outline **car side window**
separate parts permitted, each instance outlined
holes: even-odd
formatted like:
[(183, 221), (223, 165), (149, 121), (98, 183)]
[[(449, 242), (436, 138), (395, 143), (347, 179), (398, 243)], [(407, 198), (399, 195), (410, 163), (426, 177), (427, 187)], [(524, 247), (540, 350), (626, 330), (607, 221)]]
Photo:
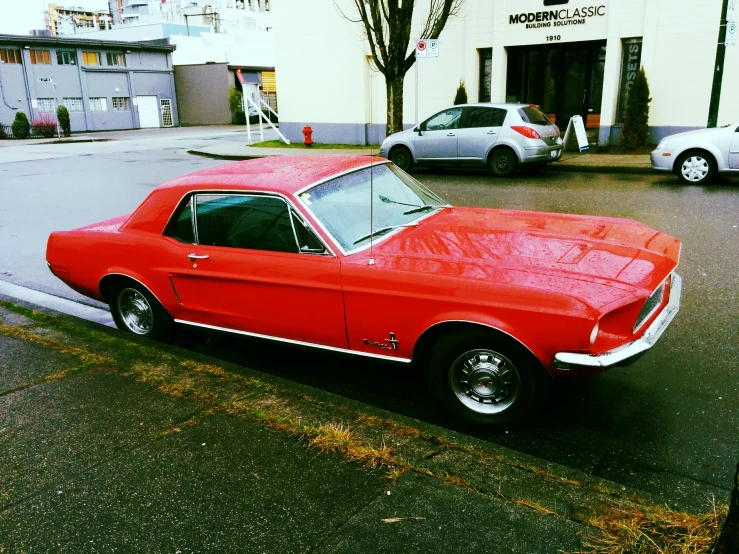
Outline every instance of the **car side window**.
[(283, 199), (274, 197), (231, 194), (200, 194), (195, 197), (195, 214), (198, 243), (202, 245), (218, 246), (268, 251), (298, 253), (298, 248), (292, 227), (287, 204)]
[(433, 131), (434, 130), (440, 130), (457, 129), (459, 125), (462, 113), (462, 108), (450, 108), (433, 116), (424, 123), (423, 130)]
[(192, 197), (190, 197), (186, 203), (181, 207), (175, 217), (171, 219), (169, 224), (164, 234), (181, 242), (189, 244), (193, 244), (196, 242), (194, 236), (192, 213)]
[(303, 253), (324, 254), (326, 251), (322, 243), (320, 242), (300, 216), (298, 216), (293, 210), (292, 215), (297, 239), (300, 252)]
[(487, 107), (470, 107), (465, 109), (465, 120), (463, 126), (466, 128), (474, 128), (489, 127), (492, 113), (492, 109)]
[(498, 108), (491, 108), (491, 118), (490, 127), (498, 127), (503, 126), (505, 120), (508, 112), (504, 109)]

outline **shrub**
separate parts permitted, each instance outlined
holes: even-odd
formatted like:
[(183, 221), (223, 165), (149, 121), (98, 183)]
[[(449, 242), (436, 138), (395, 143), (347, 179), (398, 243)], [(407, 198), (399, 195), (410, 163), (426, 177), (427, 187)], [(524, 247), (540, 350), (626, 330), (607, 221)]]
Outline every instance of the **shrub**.
[(61, 128), (62, 132), (66, 138), (71, 135), (71, 126), (69, 113), (65, 105), (60, 105), (57, 109), (57, 119)]
[(232, 118), (232, 123), (237, 124), (245, 124), (245, 119), (243, 115), (239, 117), (239, 113), (243, 114), (243, 96), (241, 91), (234, 87), (230, 87), (229, 94), (229, 106)]
[(4, 140), (10, 138), (8, 132), (9, 131), (5, 128), (9, 126), (7, 126), (0, 123), (0, 140)]
[(31, 126), (32, 132), (34, 136), (40, 136), (46, 138), (51, 138), (57, 135), (57, 124), (55, 119), (49, 115), (44, 114), (34, 119), (34, 120)]
[(18, 139), (26, 139), (30, 135), (30, 131), (31, 127), (27, 117), (25, 113), (21, 111), (17, 111), (15, 117), (15, 118), (11, 126), (11, 129), (14, 137)]
[(456, 92), (456, 95), (454, 101), (454, 105), (465, 104), (469, 101), (468, 100), (464, 81), (461, 80)]
[(649, 116), (649, 104), (651, 101), (649, 87), (644, 68), (640, 68), (635, 77), (633, 85), (629, 93), (626, 109), (626, 113), (622, 130), (621, 139), (621, 144), (626, 148), (642, 147), (646, 145), (649, 137), (649, 128), (648, 124)]

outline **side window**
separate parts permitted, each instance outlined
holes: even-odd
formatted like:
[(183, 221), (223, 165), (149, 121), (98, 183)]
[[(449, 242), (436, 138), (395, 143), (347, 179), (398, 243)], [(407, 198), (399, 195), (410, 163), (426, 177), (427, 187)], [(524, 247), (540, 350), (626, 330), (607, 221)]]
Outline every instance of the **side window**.
[(164, 234), (181, 242), (191, 244), (195, 243), (192, 218), (192, 197), (185, 203), (176, 215), (170, 222)]
[(324, 247), (309, 228), (302, 218), (293, 211), (293, 221), (295, 226), (295, 230), (299, 248), (301, 253), (318, 253), (323, 254), (326, 252)]
[(464, 127), (467, 128), (474, 128), (487, 127), (491, 126), (490, 122), (493, 109), (486, 107), (471, 107), (469, 108), (465, 108), (466, 116)]
[(503, 126), (506, 117), (508, 112), (504, 109), (498, 108), (491, 108), (491, 118), (490, 127), (498, 127)]
[(452, 108), (439, 113), (433, 116), (423, 124), (423, 130), (439, 130), (456, 129), (458, 128), (462, 113), (462, 108)]
[(264, 196), (210, 194), (196, 195), (195, 209), (198, 244), (206, 245), (281, 252), (298, 252), (286, 202), (279, 198)]

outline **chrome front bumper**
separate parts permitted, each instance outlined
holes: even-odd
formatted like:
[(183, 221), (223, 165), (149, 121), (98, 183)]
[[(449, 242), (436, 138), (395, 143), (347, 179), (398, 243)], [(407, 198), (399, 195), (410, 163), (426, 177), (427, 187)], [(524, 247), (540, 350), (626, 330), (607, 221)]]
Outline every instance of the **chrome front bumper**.
[(643, 354), (653, 346), (673, 319), (679, 310), (682, 290), (682, 279), (677, 273), (673, 273), (669, 292), (670, 296), (668, 303), (659, 315), (646, 331), (641, 338), (610, 351), (597, 355), (593, 355), (578, 353), (556, 353), (553, 365), (556, 369), (567, 370), (580, 367), (587, 368), (605, 368), (624, 363)]

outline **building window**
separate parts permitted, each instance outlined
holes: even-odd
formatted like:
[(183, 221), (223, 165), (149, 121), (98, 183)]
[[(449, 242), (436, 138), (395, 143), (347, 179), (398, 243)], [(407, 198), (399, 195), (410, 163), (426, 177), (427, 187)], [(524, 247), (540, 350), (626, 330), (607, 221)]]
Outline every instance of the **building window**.
[(20, 51), (16, 49), (0, 49), (0, 63), (15, 64), (20, 64), (21, 60)]
[(478, 49), (479, 57), (479, 81), (478, 102), (491, 102), (491, 85), (492, 63), (492, 48)]
[(52, 98), (37, 98), (37, 108), (39, 112), (44, 113), (55, 113), (56, 109), (56, 101)]
[(30, 50), (30, 56), (32, 64), (50, 64), (50, 50)]
[(171, 103), (171, 99), (160, 99), (160, 107), (162, 118), (162, 123), (164, 127), (169, 127), (173, 126), (173, 121)]
[(121, 53), (106, 53), (107, 63), (110, 66), (126, 66), (125, 55)]
[(57, 61), (58, 65), (76, 65), (77, 62), (76, 53), (77, 52), (73, 51), (57, 50), (56, 53)]
[(112, 97), (112, 107), (113, 111), (129, 111), (129, 97)]
[(104, 97), (92, 97), (89, 99), (90, 105), (90, 111), (107, 111), (107, 99)]
[(69, 98), (63, 98), (62, 104), (66, 107), (69, 112), (84, 112), (83, 107), (82, 98), (71, 97)]
[(83, 65), (90, 65), (95, 66), (100, 65), (100, 54), (97, 52), (83, 52), (82, 55)]

